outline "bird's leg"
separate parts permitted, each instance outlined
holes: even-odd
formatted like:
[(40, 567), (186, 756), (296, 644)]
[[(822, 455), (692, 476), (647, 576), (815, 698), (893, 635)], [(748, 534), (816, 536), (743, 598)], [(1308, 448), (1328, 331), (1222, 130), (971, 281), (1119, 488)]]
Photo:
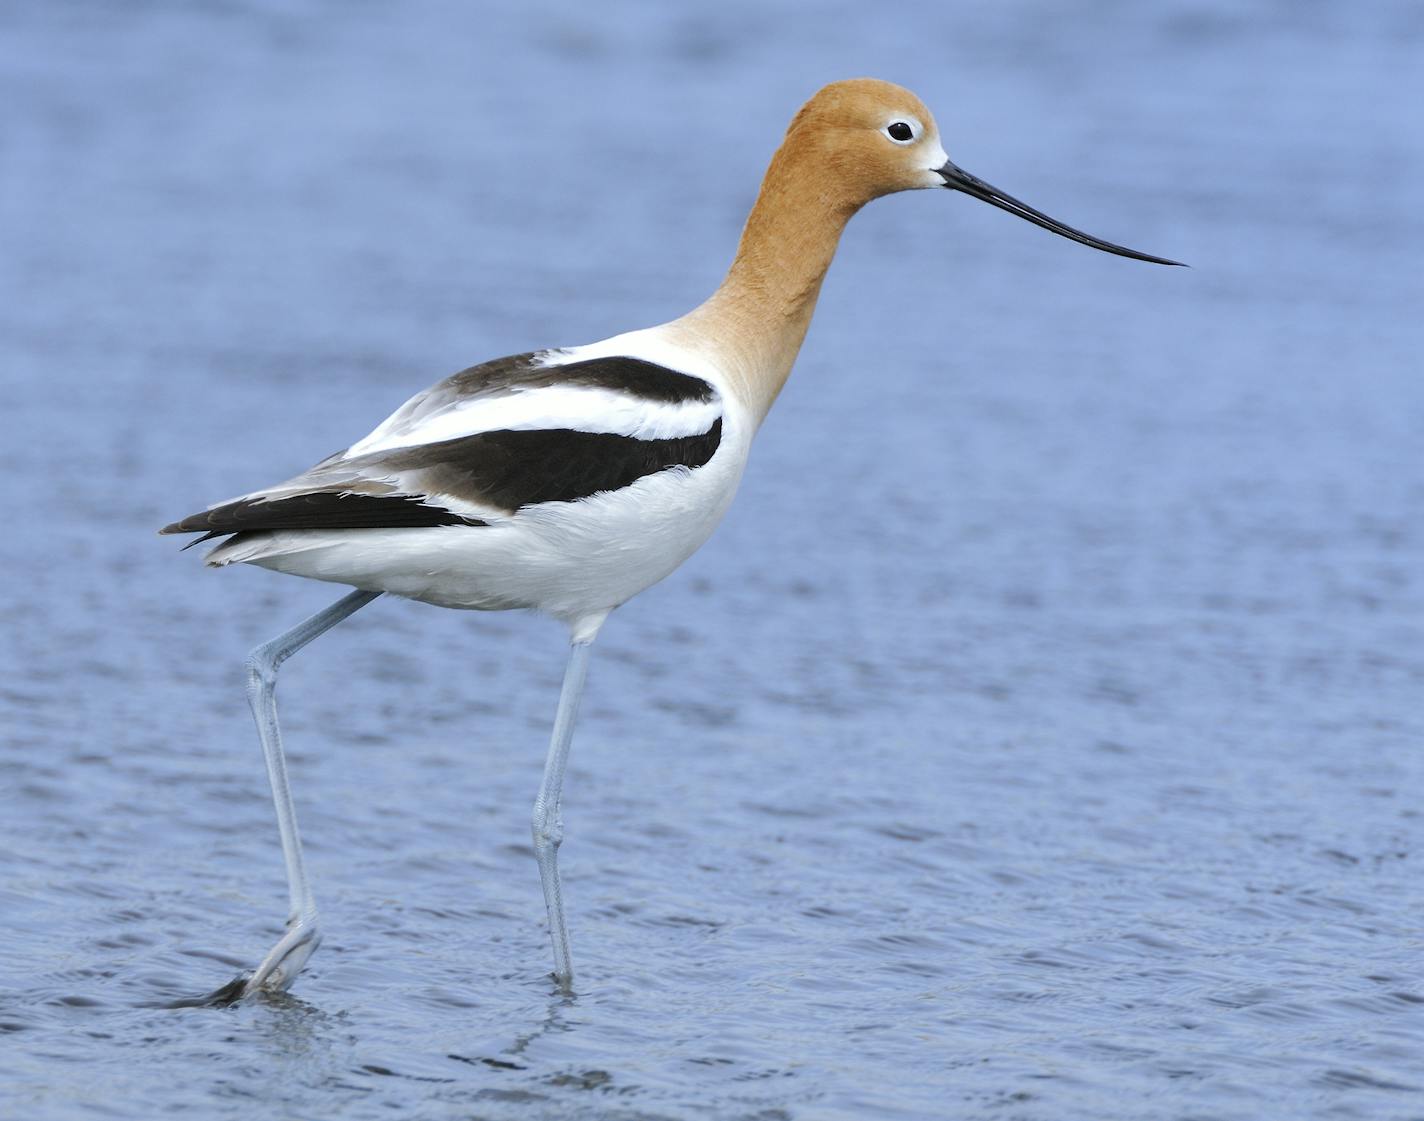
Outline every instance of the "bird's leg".
[(282, 746), (275, 701), (277, 673), (286, 658), (382, 594), (357, 590), (279, 636), (255, 648), (247, 658), (248, 697), (262, 745), (276, 811), (289, 888), (290, 912), (285, 933), (243, 985), (240, 997), (250, 996), (262, 989), (286, 991), (320, 941), (316, 905), (307, 879)]
[(568, 936), (557, 864), (557, 851), (562, 841), (561, 794), (569, 750), (580, 700), (584, 689), (593, 635), (577, 636), (573, 642), (565, 673), (541, 785), (533, 808), (532, 823), (533, 842), (549, 917), (549, 929), (553, 947), (556, 980), (566, 989), (571, 983), (572, 971)]

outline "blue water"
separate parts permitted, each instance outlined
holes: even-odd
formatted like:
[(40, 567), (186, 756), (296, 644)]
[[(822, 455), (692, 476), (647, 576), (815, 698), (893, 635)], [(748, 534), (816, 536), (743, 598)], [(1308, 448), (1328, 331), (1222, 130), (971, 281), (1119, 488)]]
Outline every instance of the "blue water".
[[(0, 371), (4, 376), (0, 735), (0, 1117), (221, 1118), (1213, 1119), (1424, 1118), (1424, 751), (1424, 267), (1424, 18), (1417, 3), (912, 4), (538, 4), (30, 3), (0, 6)], [(380, 601), (289, 663), (280, 689), (296, 792), (327, 939), (290, 996), (228, 1009), (167, 1007), (250, 968), (285, 918), (280, 853), (240, 678), (244, 651), (333, 599), (332, 589), (256, 570), (209, 572), (153, 529), (195, 508), (289, 475), (362, 434), (409, 394), (473, 360), (591, 338), (679, 315), (714, 287), (785, 120), (820, 83), (865, 72), (910, 85), (934, 108), (956, 162), (1077, 227), (1195, 267), (1172, 271), (1093, 253), (961, 196), (925, 193), (878, 202), (851, 224), (796, 374), (763, 431), (738, 502), (714, 540), (678, 574), (618, 612), (599, 642), (568, 784), (563, 857), (579, 983), (572, 998), (554, 990), (527, 824), (562, 665), (563, 633), (548, 621)]]

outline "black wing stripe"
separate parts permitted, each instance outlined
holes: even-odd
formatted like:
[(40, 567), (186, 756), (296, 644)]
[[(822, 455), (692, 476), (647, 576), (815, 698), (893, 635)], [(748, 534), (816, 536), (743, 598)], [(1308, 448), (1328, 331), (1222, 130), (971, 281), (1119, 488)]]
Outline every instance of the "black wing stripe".
[(459, 524), (479, 526), (488, 524), (424, 502), (419, 497), (385, 496), (329, 491), (315, 491), (277, 500), (245, 499), (195, 514), (165, 527), (159, 532), (165, 534), (206, 531), (208, 537), (246, 531), (304, 529), (337, 529), (427, 527)]
[(647, 441), (622, 435), (571, 430), (499, 430), (381, 454), (381, 465), (388, 470), (417, 472), (424, 492), (442, 494), (478, 505), (490, 505), (510, 511), (542, 503), (575, 500), (626, 487), (641, 478), (674, 467), (698, 468), (708, 463), (721, 443), (722, 422), (720, 416), (704, 434)]
[(466, 369), (450, 377), (431, 394), (431, 404), (444, 405), (458, 398), (518, 389), (534, 389), (560, 385), (576, 385), (602, 388), (663, 404), (707, 403), (717, 394), (712, 385), (704, 380), (645, 360), (624, 356), (613, 356), (562, 364), (540, 365), (541, 353), (527, 353), (499, 359)]
[(620, 356), (588, 360), (552, 368), (558, 382), (594, 386), (660, 403), (672, 404), (695, 403), (705, 404), (713, 400), (716, 392), (709, 383), (700, 378), (640, 359)]
[[(709, 463), (721, 442), (722, 422), (720, 416), (704, 434), (655, 440), (573, 430), (502, 430), (353, 459), (347, 466), (369, 465), (374, 475), (398, 475), (421, 493), (513, 512), (540, 503), (572, 501), (623, 488), (644, 477), (677, 467), (695, 469)], [(361, 494), (328, 489), (274, 500), (244, 499), (189, 516), (163, 528), (160, 533), (206, 533), (201, 540), (233, 533), (304, 529), (415, 528), (453, 525), (484, 526), (489, 522), (454, 512), (416, 496)]]

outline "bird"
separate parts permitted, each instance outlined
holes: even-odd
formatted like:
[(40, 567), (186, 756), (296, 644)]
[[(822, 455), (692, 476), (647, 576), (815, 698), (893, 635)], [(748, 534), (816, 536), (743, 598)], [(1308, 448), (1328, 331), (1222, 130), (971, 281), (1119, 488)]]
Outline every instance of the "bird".
[(1099, 251), (1162, 265), (1181, 264), (1101, 240), (1066, 225), (963, 170), (948, 158), (934, 117), (917, 95), (891, 82), (859, 77), (825, 85), (799, 108), (772, 158), (724, 279), (707, 300), (678, 319), (586, 344), (530, 351), (470, 366), (411, 398), (362, 438), (293, 478), (224, 502), (163, 527), (162, 534), (202, 533), (192, 544), (222, 538), (204, 559), (212, 567), (246, 564), (353, 588), (337, 602), (254, 649), (246, 661), (247, 691), (270, 779), (288, 881), (289, 911), (283, 934), (253, 971), (217, 991), (230, 1001), (288, 989), (320, 941), (319, 915), (303, 859), (274, 700), (279, 668), (291, 655), (383, 594), (469, 611), (533, 609), (567, 626), (570, 648), (531, 824), (558, 986), (572, 992), (573, 968), (557, 855), (565, 833), (561, 809), (564, 776), (593, 643), (613, 610), (672, 573), (708, 539), (734, 499), (754, 437), (792, 370), (843, 229), (862, 206), (892, 193), (930, 188), (962, 193)]

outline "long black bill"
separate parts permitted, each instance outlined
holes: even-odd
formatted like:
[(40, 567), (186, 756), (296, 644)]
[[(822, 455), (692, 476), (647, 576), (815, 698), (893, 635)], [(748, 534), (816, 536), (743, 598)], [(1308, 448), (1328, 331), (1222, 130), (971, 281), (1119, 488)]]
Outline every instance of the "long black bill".
[(936, 171), (943, 177), (947, 188), (965, 193), (1067, 238), (1102, 251), (1144, 261), (1181, 267), (1183, 263), (1150, 255), (1101, 240), (1065, 225), (990, 185), (948, 161)]

